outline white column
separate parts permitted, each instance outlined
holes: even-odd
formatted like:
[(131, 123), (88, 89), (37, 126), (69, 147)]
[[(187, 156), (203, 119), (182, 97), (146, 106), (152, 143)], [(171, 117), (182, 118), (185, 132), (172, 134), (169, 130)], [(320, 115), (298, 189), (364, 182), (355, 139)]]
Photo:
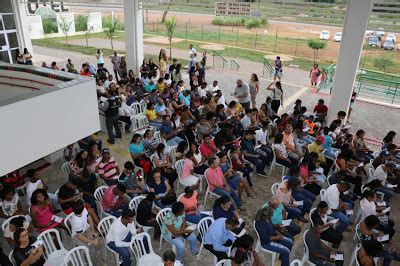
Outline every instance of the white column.
[(125, 35), (126, 57), (127, 65), (128, 69), (133, 69), (137, 76), (139, 73), (139, 69), (142, 63), (144, 57), (143, 42), (143, 28), (142, 1), (138, 0), (124, 0), (124, 17)]
[(32, 55), (33, 55), (32, 43), (31, 41), (29, 29), (29, 24), (27, 16), (26, 7), (22, 0), (18, 0), (14, 1), (11, 1), (16, 23), (17, 33), (20, 50), (22, 53), (24, 48), (27, 48)]
[(348, 112), (351, 97), (359, 62), (366, 30), (373, 0), (349, 0), (348, 6), (346, 10), (346, 14), (338, 60), (336, 66), (336, 71), (333, 85), (331, 102), (330, 102), (328, 114), (328, 121), (335, 119), (338, 112), (343, 111)]

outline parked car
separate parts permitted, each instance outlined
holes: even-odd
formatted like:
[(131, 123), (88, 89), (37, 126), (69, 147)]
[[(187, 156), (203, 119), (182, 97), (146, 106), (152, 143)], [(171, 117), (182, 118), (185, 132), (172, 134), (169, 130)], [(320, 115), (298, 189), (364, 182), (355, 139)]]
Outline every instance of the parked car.
[(365, 35), (371, 35), (375, 32), (371, 30), (370, 30), (366, 30), (365, 33)]
[(383, 42), (382, 47), (383, 48), (386, 50), (391, 50), (395, 49), (395, 44), (393, 40), (387, 40)]
[(340, 42), (342, 38), (342, 32), (336, 32), (333, 38), (333, 41), (338, 42)]
[(321, 31), (320, 36), (320, 40), (329, 40), (330, 36), (330, 32), (326, 30), (322, 30), (324, 31)]
[(389, 34), (388, 34), (385, 40), (386, 41), (390, 41), (390, 40), (394, 42), (395, 44), (396, 40), (396, 35), (392, 33), (391, 33)]
[(370, 36), (368, 39), (368, 45), (372, 47), (379, 47), (380, 45), (380, 41), (378, 37), (376, 36)]
[(377, 29), (379, 30), (374, 33), (377, 34), (381, 36), (384, 36), (385, 34), (384, 29), (383, 28), (379, 28)]

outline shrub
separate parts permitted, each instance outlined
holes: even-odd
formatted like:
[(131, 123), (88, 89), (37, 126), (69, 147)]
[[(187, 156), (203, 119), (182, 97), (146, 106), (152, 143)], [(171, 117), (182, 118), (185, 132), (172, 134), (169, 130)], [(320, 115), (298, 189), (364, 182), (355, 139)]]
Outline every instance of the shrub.
[(243, 26), (245, 21), (245, 19), (240, 17), (216, 17), (212, 20), (212, 24), (214, 25), (223, 26)]
[(74, 17), (75, 23), (75, 31), (86, 31), (88, 26), (88, 16), (86, 15), (78, 15)]
[(391, 60), (386, 58), (375, 58), (373, 62), (373, 65), (380, 70), (380, 71), (385, 72), (387, 68), (391, 66), (393, 64)]
[[(102, 18), (102, 22), (103, 28), (107, 28), (111, 25), (113, 25), (111, 16), (103, 16)], [(124, 23), (120, 21), (115, 18), (114, 17), (114, 21), (116, 25), (116, 30), (119, 31), (123, 31), (124, 29)]]
[(56, 33), (58, 32), (58, 27), (56, 18), (42, 18), (42, 20), (43, 30), (45, 34)]
[(314, 63), (318, 58), (318, 56), (319, 50), (324, 49), (326, 48), (327, 44), (326, 42), (318, 39), (309, 39), (307, 42), (308, 47), (312, 49), (313, 49), (314, 53)]
[(258, 19), (249, 19), (245, 21), (244, 26), (249, 29), (252, 29), (260, 26), (260, 20)]

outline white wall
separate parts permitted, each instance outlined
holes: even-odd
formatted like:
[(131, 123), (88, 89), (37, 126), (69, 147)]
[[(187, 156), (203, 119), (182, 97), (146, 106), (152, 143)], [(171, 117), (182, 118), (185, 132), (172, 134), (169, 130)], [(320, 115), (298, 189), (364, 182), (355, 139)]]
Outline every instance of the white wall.
[(95, 83), (93, 79), (88, 79), (87, 81), (49, 93), (12, 104), (0, 107), (0, 146), (2, 150), (0, 154), (0, 176), (31, 163), (89, 135), (99, 131), (100, 127)]

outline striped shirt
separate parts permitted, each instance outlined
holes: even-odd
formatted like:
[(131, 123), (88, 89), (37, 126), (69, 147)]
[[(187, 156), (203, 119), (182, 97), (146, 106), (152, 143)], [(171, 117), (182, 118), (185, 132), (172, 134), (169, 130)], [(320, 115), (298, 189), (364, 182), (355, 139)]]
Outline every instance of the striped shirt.
[(118, 178), (117, 167), (118, 166), (113, 157), (110, 157), (109, 161), (107, 162), (101, 161), (98, 166), (98, 173), (99, 175), (103, 175), (105, 179), (116, 179)]

